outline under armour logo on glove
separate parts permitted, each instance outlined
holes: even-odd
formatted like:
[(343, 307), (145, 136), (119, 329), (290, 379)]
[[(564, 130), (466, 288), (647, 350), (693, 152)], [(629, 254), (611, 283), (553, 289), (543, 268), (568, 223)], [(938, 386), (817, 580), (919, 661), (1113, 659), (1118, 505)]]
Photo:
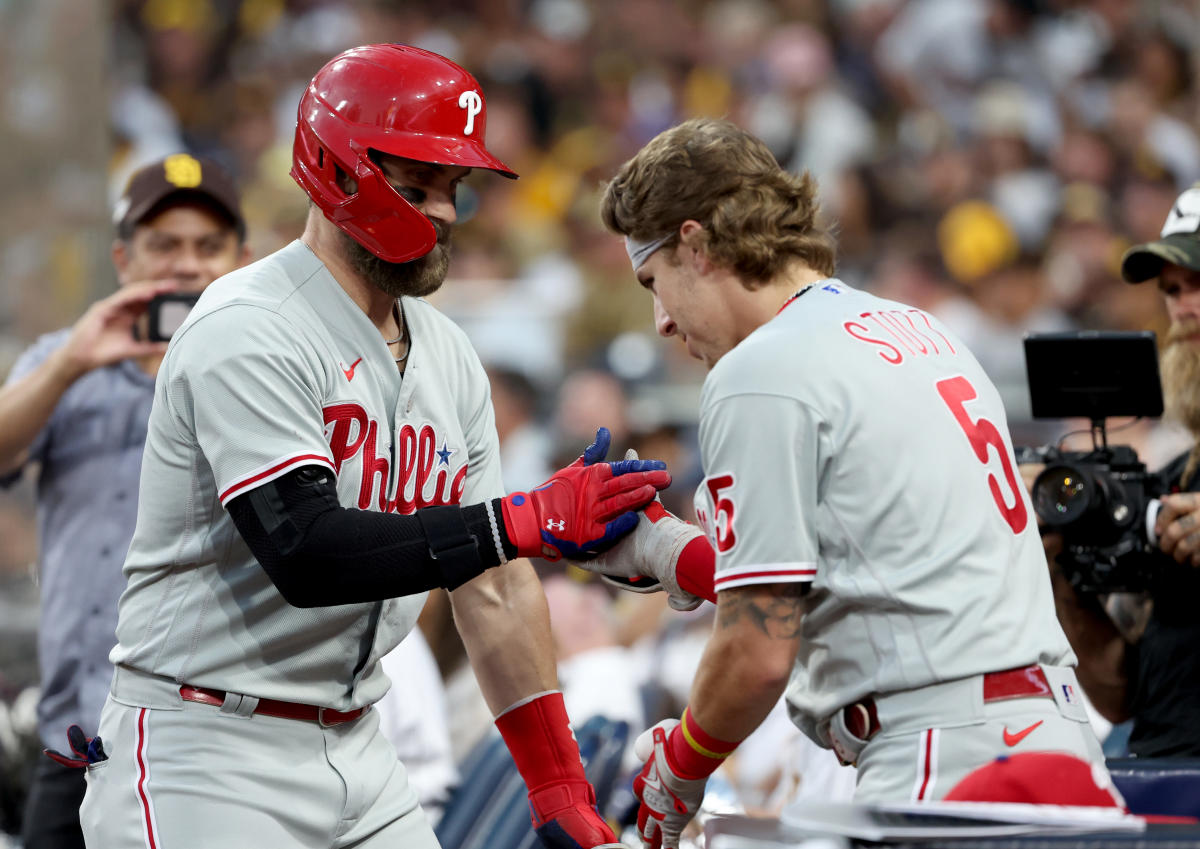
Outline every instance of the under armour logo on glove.
[(99, 736), (88, 738), (81, 727), (73, 724), (68, 728), (67, 737), (73, 756), (64, 754), (50, 749), (43, 749), (44, 754), (64, 766), (75, 768), (84, 768), (107, 759), (108, 757), (104, 750), (102, 741)]
[(571, 465), (557, 472), (543, 485), (527, 493), (514, 493), (501, 500), (506, 531), (519, 556), (557, 560), (564, 556), (581, 560), (594, 556), (610, 547), (638, 524), (637, 509), (650, 502), (657, 491), (669, 486), (671, 479), (663, 461), (635, 459), (603, 463), (612, 437), (606, 428), (599, 428), (595, 442)]

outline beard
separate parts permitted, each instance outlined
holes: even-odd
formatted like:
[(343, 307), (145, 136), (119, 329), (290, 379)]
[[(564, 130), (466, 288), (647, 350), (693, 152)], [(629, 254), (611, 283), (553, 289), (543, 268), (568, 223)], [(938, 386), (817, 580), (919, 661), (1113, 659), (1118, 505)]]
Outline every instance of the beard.
[(354, 271), (365, 280), (393, 298), (404, 296), (421, 297), (431, 294), (439, 289), (446, 278), (450, 252), (450, 225), (430, 218), (437, 234), (437, 242), (429, 253), (411, 261), (400, 263), (389, 262), (378, 257), (347, 234), (341, 233), (345, 244), (347, 260)]
[(1200, 344), (1187, 337), (1200, 333), (1200, 322), (1188, 320), (1172, 324), (1167, 335), (1167, 346), (1162, 355), (1160, 367), (1162, 378), (1166, 415), (1182, 424), (1194, 435), (1200, 436)]

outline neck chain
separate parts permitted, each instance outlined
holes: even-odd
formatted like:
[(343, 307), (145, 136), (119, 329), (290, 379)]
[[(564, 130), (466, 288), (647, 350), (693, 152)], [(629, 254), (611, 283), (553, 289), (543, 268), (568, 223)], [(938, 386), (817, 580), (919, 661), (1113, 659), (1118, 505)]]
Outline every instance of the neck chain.
[[(397, 301), (392, 309), (397, 322), (398, 327), (400, 331), (400, 335), (394, 339), (389, 340), (385, 340), (385, 344), (389, 346), (405, 340), (406, 336), (403, 312), (399, 305)], [(395, 362), (399, 364), (405, 361), (411, 352), (411, 344), (403, 355), (399, 357), (394, 357)]]

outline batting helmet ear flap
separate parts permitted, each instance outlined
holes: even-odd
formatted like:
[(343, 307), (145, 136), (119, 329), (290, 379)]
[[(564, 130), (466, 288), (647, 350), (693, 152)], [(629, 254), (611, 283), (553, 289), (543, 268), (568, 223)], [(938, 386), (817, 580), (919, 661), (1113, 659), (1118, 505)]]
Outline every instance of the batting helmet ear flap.
[[(437, 232), (430, 220), (391, 186), (377, 164), (370, 158), (368, 150), (346, 135), (343, 123), (335, 120), (322, 123), (316, 115), (312, 121), (321, 128), (323, 136), (330, 139), (330, 146), (323, 145), (309, 121), (301, 120), (297, 124), (292, 175), (329, 220), (381, 258), (390, 262), (407, 262), (427, 254), (437, 243)], [(356, 191), (350, 195), (343, 192), (339, 184), (338, 169), (355, 179)], [(331, 146), (350, 151), (354, 156), (354, 162), (343, 162), (331, 153)]]

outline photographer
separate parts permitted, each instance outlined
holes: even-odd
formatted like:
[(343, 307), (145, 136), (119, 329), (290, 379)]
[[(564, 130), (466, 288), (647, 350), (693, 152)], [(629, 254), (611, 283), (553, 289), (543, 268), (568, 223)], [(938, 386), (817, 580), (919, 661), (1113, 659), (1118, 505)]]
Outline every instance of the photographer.
[[(1200, 183), (1182, 194), (1167, 217), (1159, 240), (1134, 246), (1122, 257), (1122, 277), (1131, 284), (1157, 279), (1171, 323), (1160, 360), (1166, 413), (1185, 425), (1197, 442), (1159, 472), (1166, 489), (1154, 528), (1159, 547), (1181, 567), (1173, 569), (1167, 560), (1150, 570), (1156, 576), (1144, 607), (1130, 606), (1128, 596), (1110, 596), (1107, 613), (1097, 596), (1077, 592), (1052, 561), (1051, 570), (1060, 620), (1079, 658), (1078, 678), (1097, 710), (1112, 722), (1134, 719), (1129, 748), (1138, 757), (1200, 757), (1200, 616), (1196, 615), (1200, 597), (1200, 511), (1200, 474), (1196, 474), (1200, 453)], [(1047, 536), (1047, 551), (1052, 554), (1061, 540)]]
[[(148, 339), (148, 308), (156, 294), (194, 294), (248, 260), (244, 223), (232, 178), (215, 163), (176, 153), (135, 173), (116, 207), (112, 256), (120, 286), (116, 292), (92, 304), (73, 326), (42, 337), (20, 357), (0, 392), (0, 486), (13, 485), (27, 465), (38, 464), (39, 579), (41, 614), (38, 642), (41, 689), (37, 723), (44, 745), (60, 749), (67, 726), (77, 724), (94, 736), (113, 671), (107, 657), (116, 640), (117, 602), (125, 583), (121, 569), (135, 525), (140, 471), (155, 378), (167, 344)], [(85, 791), (84, 773), (40, 757), (24, 816), (23, 838), (26, 849), (60, 849), (84, 846), (77, 813)]]

